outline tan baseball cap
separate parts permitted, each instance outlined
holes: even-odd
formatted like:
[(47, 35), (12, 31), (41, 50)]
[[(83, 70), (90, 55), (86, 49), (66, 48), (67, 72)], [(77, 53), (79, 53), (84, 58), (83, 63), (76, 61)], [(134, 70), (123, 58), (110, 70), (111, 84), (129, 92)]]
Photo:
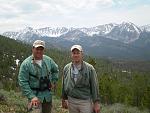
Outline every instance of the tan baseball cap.
[(71, 47), (71, 51), (74, 51), (72, 50), (76, 49), (80, 51), (84, 51), (83, 50), (81, 45), (74, 45)]
[(33, 47), (38, 48), (36, 47), (41, 47), (45, 48), (45, 42), (41, 40), (37, 40), (33, 43)]

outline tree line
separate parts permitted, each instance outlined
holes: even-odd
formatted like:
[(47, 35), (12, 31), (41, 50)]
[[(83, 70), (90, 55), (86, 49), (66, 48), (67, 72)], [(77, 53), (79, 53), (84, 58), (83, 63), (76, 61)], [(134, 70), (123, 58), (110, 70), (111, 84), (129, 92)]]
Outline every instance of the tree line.
[[(150, 66), (150, 62), (146, 63), (141, 62), (137, 61), (132, 62), (124, 61), (122, 59), (123, 64), (120, 65), (120, 61), (116, 61), (101, 58), (97, 58), (86, 56), (85, 55), (84, 59), (95, 67), (96, 70), (98, 75), (99, 87), (101, 103), (108, 105), (110, 104), (117, 103), (122, 103), (128, 105), (136, 106), (140, 108), (146, 108), (150, 109), (150, 76), (150, 72), (149, 68)], [(0, 37), (0, 57), (1, 61), (0, 66), (0, 89), (3, 89), (9, 91), (11, 90), (20, 91), (18, 85), (17, 79), (19, 67), (22, 61), (31, 54), (31, 50), (32, 46), (18, 41), (1, 36)], [(65, 51), (61, 51), (57, 49), (51, 48), (47, 48), (45, 54), (53, 58), (56, 63), (58, 64), (60, 72), (60, 77), (59, 81), (57, 85), (56, 95), (60, 97), (61, 95), (61, 81), (62, 71), (64, 66), (71, 61), (70, 57), (70, 53)], [(16, 65), (15, 59), (20, 59), (19, 65)], [(139, 69), (142, 65), (142, 70)], [(143, 67), (144, 65), (145, 67), (144, 69)]]

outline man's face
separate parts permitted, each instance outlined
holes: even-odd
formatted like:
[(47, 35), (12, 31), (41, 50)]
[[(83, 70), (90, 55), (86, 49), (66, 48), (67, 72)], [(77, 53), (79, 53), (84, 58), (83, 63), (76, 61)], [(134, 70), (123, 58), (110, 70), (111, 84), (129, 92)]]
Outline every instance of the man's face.
[(77, 49), (74, 49), (71, 53), (71, 57), (73, 62), (78, 62), (82, 61), (82, 56), (83, 58), (82, 52)]
[(43, 57), (44, 52), (44, 48), (42, 47), (33, 48), (35, 47), (32, 48), (32, 53), (35, 59), (37, 60), (41, 60)]

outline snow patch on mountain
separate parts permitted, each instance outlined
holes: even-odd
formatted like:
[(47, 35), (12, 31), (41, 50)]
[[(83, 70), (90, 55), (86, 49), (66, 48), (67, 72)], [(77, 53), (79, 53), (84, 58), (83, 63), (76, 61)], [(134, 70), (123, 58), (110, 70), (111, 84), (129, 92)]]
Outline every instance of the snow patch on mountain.
[(146, 25), (140, 27), (143, 31), (147, 31), (150, 32), (150, 24)]
[(101, 25), (93, 27), (87, 28), (86, 27), (80, 28), (76, 28), (70, 27), (72, 28), (61, 27), (51, 28), (53, 27), (48, 27), (36, 29), (30, 28), (32, 27), (27, 27), (24, 29), (17, 32), (7, 32), (3, 33), (3, 35), (11, 38), (22, 40), (22, 41), (25, 40), (31, 41), (29, 40), (31, 39), (26, 37), (46, 37), (44, 36), (51, 37), (61, 37), (64, 39), (74, 41), (74, 40), (78, 40), (81, 38), (79, 37), (84, 37), (88, 36), (92, 38), (93, 38), (94, 35), (99, 36), (103, 36), (111, 39), (120, 41), (124, 43), (130, 43), (138, 39), (139, 39), (140, 33), (144, 30), (146, 29), (147, 31), (149, 30), (150, 32), (150, 25), (139, 27), (134, 24), (130, 22), (122, 22), (121, 24), (117, 24), (113, 23)]

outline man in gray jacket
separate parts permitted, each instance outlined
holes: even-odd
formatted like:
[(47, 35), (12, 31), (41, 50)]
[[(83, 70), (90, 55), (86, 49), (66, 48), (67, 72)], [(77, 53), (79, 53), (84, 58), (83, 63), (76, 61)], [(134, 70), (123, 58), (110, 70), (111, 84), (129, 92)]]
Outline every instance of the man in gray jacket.
[(97, 76), (96, 72), (93, 66), (83, 60), (83, 50), (81, 46), (79, 45), (73, 45), (71, 48), (71, 54), (72, 62), (68, 64), (64, 67), (63, 75), (62, 90), (62, 106), (63, 108), (67, 108), (69, 109), (69, 113), (91, 113), (94, 111), (95, 113), (99, 113), (100, 112), (99, 97), (99, 90)]

